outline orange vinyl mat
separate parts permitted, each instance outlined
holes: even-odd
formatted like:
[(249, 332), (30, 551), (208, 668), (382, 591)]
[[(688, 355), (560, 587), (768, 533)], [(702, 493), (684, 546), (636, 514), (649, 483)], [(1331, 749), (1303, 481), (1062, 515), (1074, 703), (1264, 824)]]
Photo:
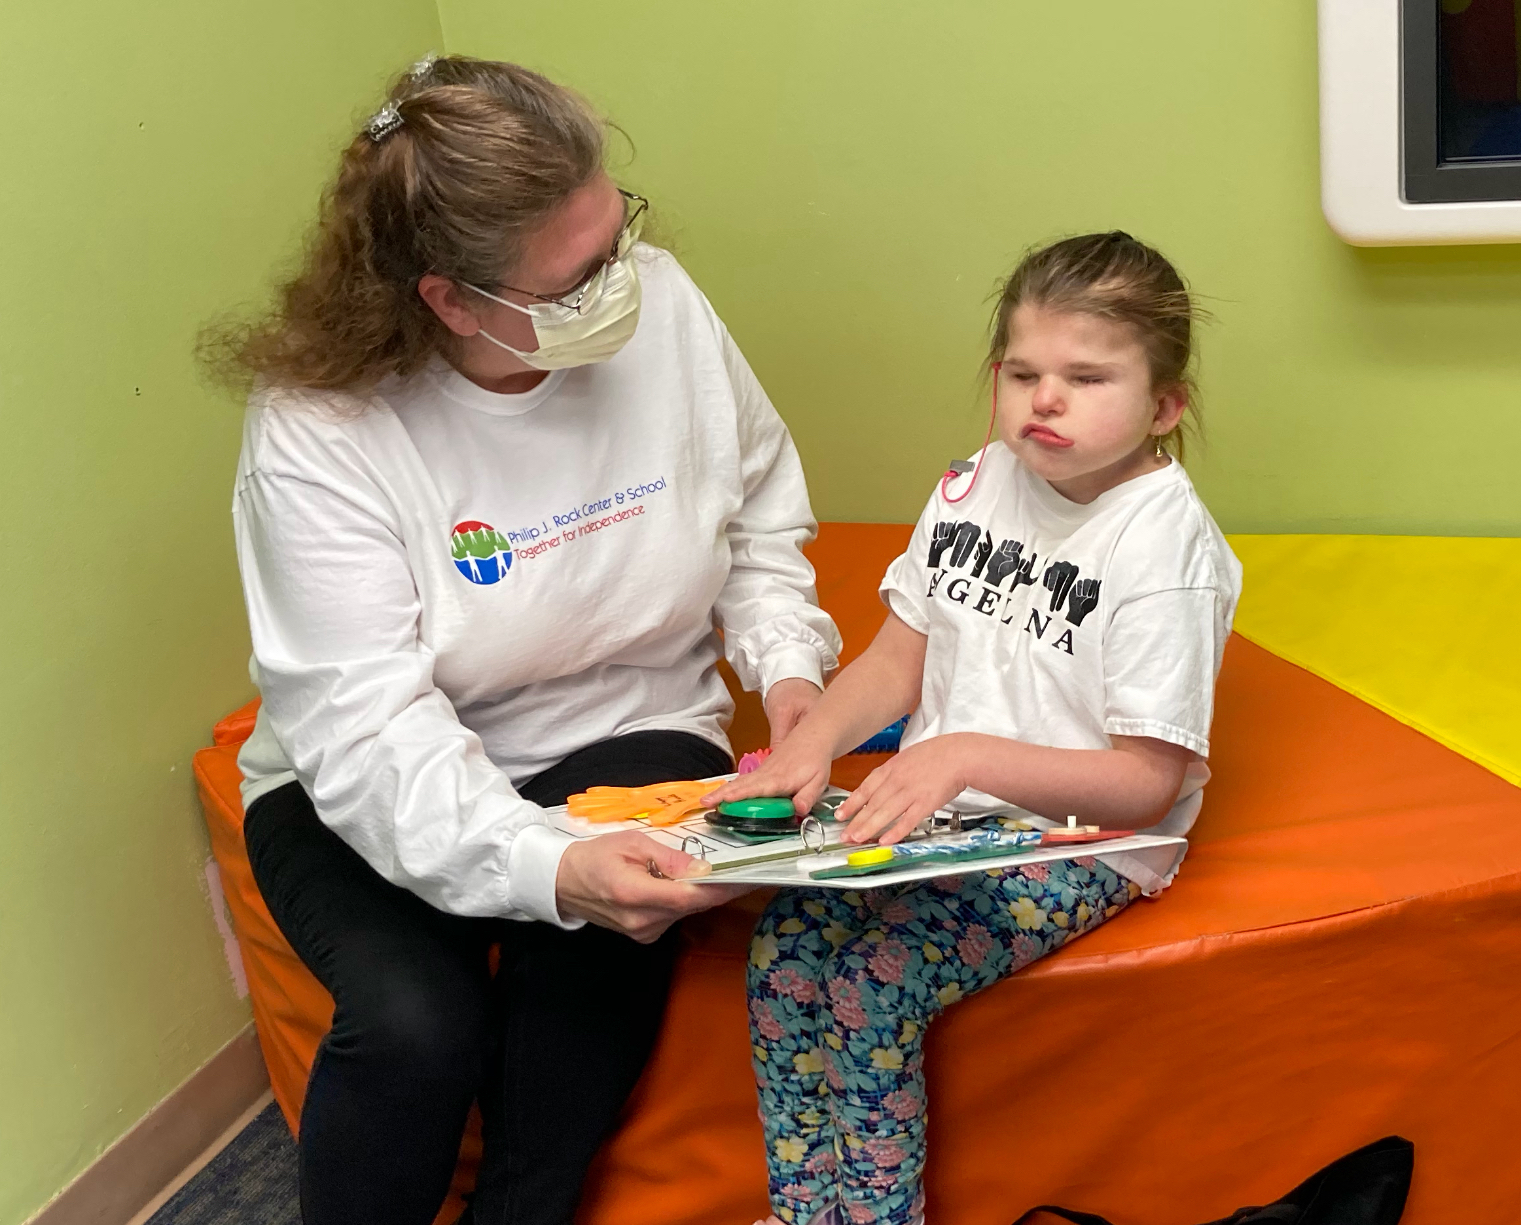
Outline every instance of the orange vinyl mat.
[[(1052, 1202), (1106, 1215), (1122, 1225), (1189, 1225), (1278, 1197), (1333, 1158), (1391, 1132), (1416, 1142), (1416, 1168), (1406, 1225), (1521, 1221), (1521, 1174), (1510, 1129), (1521, 1085), (1521, 789), (1350, 695), (1238, 637), (1230, 642), (1218, 693), (1211, 781), (1189, 855), (1174, 887), (1017, 976), (948, 1011), (928, 1038), (931, 1148), (927, 1218), (936, 1225), (1007, 1225), (1031, 1205)], [(580, 1225), (745, 1225), (765, 1213), (764, 1166), (749, 1063), (743, 975), (756, 898), (687, 921), (686, 940), (661, 1041), (618, 1131), (601, 1155), (586, 1188)], [(242, 847), (236, 749), (251, 727), (252, 706), (226, 719), (195, 763), (211, 835), (249, 976), (254, 1014), (277, 1098), (294, 1127), (311, 1058), (330, 1017), (331, 1001), (287, 948), (258, 897)], [(895, 526), (830, 524), (812, 549), (822, 604), (836, 616), (852, 653), (861, 650), (883, 618), (875, 583), (909, 531)], [(753, 699), (736, 715), (735, 744), (745, 749), (765, 740)], [(874, 759), (846, 758), (835, 777), (848, 785)], [(467, 1138), (460, 1178), (468, 1182), (476, 1140)]]

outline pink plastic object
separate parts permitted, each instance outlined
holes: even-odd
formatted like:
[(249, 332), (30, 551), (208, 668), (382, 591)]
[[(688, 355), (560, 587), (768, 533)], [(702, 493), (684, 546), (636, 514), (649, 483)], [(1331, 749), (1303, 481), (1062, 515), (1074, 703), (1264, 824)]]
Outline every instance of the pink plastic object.
[(746, 753), (740, 759), (737, 766), (737, 774), (742, 775), (754, 772), (771, 753), (771, 749), (767, 747), (757, 751)]

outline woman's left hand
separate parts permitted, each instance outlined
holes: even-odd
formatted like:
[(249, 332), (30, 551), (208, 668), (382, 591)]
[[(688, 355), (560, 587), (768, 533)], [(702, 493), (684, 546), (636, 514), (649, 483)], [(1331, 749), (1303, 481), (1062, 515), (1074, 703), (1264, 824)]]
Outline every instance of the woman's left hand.
[(851, 821), (843, 840), (853, 843), (878, 842), (888, 844), (899, 842), (921, 823), (967, 787), (967, 758), (972, 745), (971, 737), (949, 734), (930, 738), (903, 750), (868, 776), (840, 807), (837, 818)]
[(765, 696), (764, 706), (771, 732), (770, 746), (775, 749), (822, 698), (822, 690), (810, 681), (800, 678), (787, 678), (774, 683)]

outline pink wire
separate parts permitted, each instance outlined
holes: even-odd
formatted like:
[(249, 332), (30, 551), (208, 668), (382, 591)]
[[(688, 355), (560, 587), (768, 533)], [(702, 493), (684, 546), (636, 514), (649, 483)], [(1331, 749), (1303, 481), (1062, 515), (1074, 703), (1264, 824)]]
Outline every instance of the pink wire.
[(949, 469), (941, 480), (941, 494), (945, 501), (955, 504), (967, 497), (974, 487), (988, 446), (996, 424), (998, 397), (998, 380), (1002, 362), (994, 362), (992, 366), (993, 375), (992, 406), (988, 429), (968, 486), (959, 496), (951, 497), (946, 490), (947, 483), (961, 474)]

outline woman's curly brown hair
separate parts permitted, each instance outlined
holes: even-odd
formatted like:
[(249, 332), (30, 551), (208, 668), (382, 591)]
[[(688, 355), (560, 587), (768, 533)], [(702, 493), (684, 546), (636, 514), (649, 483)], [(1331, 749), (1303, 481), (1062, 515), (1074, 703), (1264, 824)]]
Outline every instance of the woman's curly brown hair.
[(518, 65), (462, 57), (427, 60), (396, 80), (388, 95), (401, 125), (377, 140), (363, 129), (344, 150), (336, 179), (323, 196), (319, 219), (298, 273), (279, 287), (273, 308), (255, 320), (215, 324), (203, 331), (198, 348), (202, 361), (225, 382), (364, 394), (388, 376), (408, 377), (452, 344), (451, 334), (417, 293), (418, 280), (430, 271), (464, 284), (500, 284), (519, 256), (522, 240), (602, 167), (605, 125), (581, 97)]

